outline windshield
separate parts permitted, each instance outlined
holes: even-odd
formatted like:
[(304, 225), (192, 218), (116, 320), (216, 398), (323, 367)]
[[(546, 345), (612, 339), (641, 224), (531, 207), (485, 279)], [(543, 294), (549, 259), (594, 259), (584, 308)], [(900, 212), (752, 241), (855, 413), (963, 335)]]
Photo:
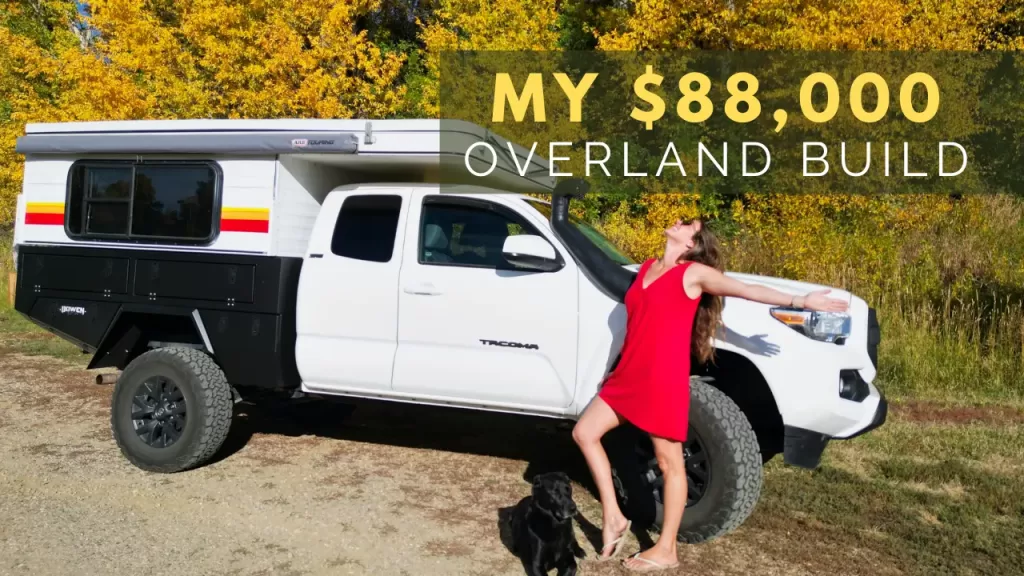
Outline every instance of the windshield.
[[(569, 217), (570, 223), (576, 228), (604, 253), (607, 256), (619, 265), (633, 265), (637, 263), (624, 253), (616, 246), (596, 229), (587, 223), (571, 215)], [(539, 211), (550, 221), (551, 215), (551, 205), (543, 202), (531, 200), (526, 201)]]

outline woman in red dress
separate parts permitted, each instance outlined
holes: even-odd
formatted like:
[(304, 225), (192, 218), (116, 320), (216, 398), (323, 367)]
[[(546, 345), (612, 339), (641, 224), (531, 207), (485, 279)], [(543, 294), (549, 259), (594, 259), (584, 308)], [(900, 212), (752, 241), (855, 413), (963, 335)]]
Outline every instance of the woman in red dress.
[(619, 508), (613, 486), (610, 463), (600, 441), (604, 434), (626, 421), (651, 435), (658, 464), (664, 476), (664, 517), (658, 542), (651, 548), (626, 559), (625, 566), (633, 571), (652, 571), (678, 566), (676, 543), (687, 491), (682, 446), (688, 430), (690, 353), (704, 363), (713, 355), (712, 337), (721, 319), (722, 296), (733, 296), (774, 305), (798, 307), (821, 311), (846, 311), (847, 302), (825, 296), (828, 290), (815, 291), (803, 296), (794, 296), (766, 287), (746, 284), (723, 275), (716, 238), (699, 220), (679, 221), (665, 231), (666, 243), (661, 259), (645, 261), (626, 295), (627, 325), (621, 358), (574, 428), (573, 436), (582, 451), (598, 488), (603, 510), (603, 560), (618, 554), (630, 524)]

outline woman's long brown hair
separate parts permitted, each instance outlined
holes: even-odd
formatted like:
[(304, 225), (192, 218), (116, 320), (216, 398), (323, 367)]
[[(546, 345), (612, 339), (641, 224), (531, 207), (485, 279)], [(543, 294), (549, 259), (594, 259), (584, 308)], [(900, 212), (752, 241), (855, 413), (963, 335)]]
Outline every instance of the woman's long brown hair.
[[(691, 338), (691, 354), (702, 363), (713, 360), (714, 350), (712, 339), (721, 321), (721, 316), (723, 305), (723, 298), (702, 292), (694, 321)], [(694, 245), (680, 260), (697, 262), (724, 272), (724, 264), (717, 238), (714, 233), (707, 228), (706, 224), (702, 220), (700, 229), (693, 237)]]

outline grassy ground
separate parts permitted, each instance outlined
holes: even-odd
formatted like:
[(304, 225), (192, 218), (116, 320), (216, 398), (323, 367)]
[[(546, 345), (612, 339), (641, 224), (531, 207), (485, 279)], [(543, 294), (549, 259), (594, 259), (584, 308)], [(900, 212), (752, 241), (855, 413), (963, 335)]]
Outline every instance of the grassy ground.
[(71, 344), (43, 330), (6, 305), (1, 305), (0, 310), (0, 347), (29, 355), (45, 355), (80, 362), (84, 365), (88, 359), (80, 350)]
[(885, 426), (857, 440), (832, 443), (821, 467), (812, 472), (786, 467), (775, 460), (768, 466), (765, 493), (748, 527), (788, 536), (774, 545), (786, 546), (821, 570), (839, 557), (855, 563), (857, 551), (872, 551), (901, 572), (917, 574), (1024, 574), (1024, 427), (1024, 411), (1014, 408), (984, 410), (916, 404), (896, 404), (892, 418)]
[[(802, 564), (810, 573), (1024, 574), (1024, 423), (1024, 403), (1016, 386), (1006, 383), (966, 394), (957, 386), (923, 383), (920, 387), (900, 386), (886, 426), (855, 440), (832, 442), (820, 469), (808, 471), (782, 465), (778, 458), (767, 465), (765, 491), (752, 518), (732, 537), (739, 544)], [(33, 325), (4, 302), (0, 307), (0, 349), (32, 355), (47, 355), (84, 366), (88, 358), (73, 346)], [(711, 547), (689, 557), (694, 561), (729, 566), (734, 557), (714, 558), (732, 548)], [(900, 354), (882, 349), (882, 363)], [(0, 276), (0, 294), (6, 294), (6, 273)], [(952, 367), (952, 374), (964, 368)]]

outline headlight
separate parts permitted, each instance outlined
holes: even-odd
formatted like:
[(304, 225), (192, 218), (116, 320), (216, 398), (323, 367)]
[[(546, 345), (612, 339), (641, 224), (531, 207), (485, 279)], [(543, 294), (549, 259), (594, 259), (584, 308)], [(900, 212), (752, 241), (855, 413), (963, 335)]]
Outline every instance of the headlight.
[(784, 324), (812, 339), (825, 342), (842, 344), (850, 334), (851, 318), (849, 314), (836, 312), (821, 312), (780, 307), (771, 308), (771, 315)]

